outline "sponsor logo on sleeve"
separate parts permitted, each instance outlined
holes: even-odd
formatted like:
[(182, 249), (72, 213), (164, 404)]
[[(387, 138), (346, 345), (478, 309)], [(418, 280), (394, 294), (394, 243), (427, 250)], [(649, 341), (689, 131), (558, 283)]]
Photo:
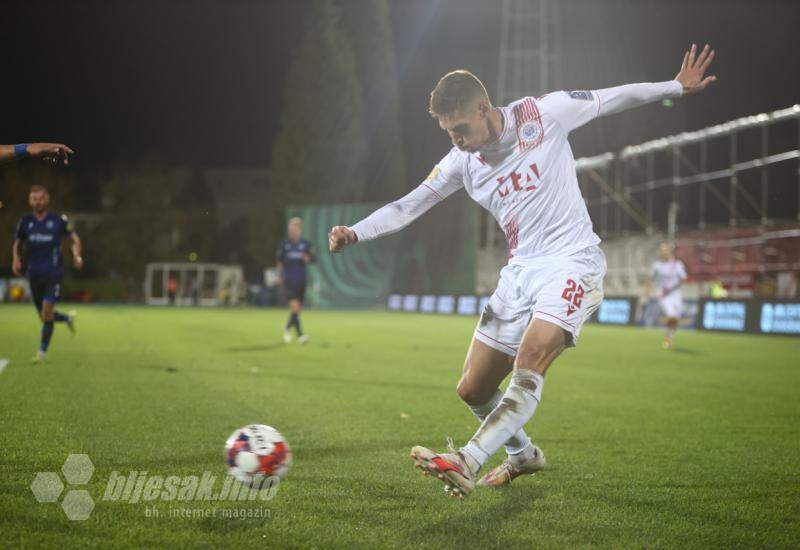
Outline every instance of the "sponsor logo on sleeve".
[(587, 90), (578, 90), (574, 91), (567, 92), (570, 98), (580, 100), (592, 100), (593, 96), (592, 92)]
[(439, 165), (436, 165), (432, 170), (425, 180), (427, 182), (429, 182), (433, 180), (440, 173), (440, 169)]

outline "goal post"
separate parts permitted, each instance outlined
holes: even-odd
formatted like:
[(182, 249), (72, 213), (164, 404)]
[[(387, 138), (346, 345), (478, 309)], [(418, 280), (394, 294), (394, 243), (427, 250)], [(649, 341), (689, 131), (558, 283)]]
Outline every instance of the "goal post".
[(147, 265), (144, 286), (144, 292), (147, 305), (173, 305), (188, 306), (192, 305), (207, 306), (236, 305), (241, 301), (245, 287), (243, 270), (241, 266), (209, 263), (151, 263)]

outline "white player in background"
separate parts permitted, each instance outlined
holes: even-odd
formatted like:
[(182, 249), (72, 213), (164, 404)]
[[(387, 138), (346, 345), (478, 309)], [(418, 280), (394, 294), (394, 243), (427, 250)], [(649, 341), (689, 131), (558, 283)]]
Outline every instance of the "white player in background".
[(687, 276), (684, 264), (674, 256), (673, 246), (664, 242), (660, 247), (660, 260), (653, 263), (651, 271), (652, 280), (657, 289), (659, 304), (662, 311), (667, 318), (666, 329), (663, 342), (664, 349), (671, 347), (674, 335), (679, 326), (683, 308), (683, 301), (680, 286)]
[[(530, 442), (522, 428), (532, 417), (541, 398), (545, 372), (562, 351), (575, 345), (583, 323), (601, 303), (606, 264), (578, 185), (573, 155), (567, 139), (569, 132), (598, 117), (662, 99), (703, 90), (715, 77), (703, 77), (715, 54), (707, 45), (699, 54), (693, 45), (674, 81), (634, 84), (592, 91), (557, 92), (538, 98), (526, 97), (505, 107), (494, 107), (482, 83), (468, 71), (455, 71), (443, 76), (431, 94), (430, 111), (455, 145), (421, 185), (404, 197), (381, 208), (352, 227), (336, 226), (329, 233), (329, 250), (336, 252), (356, 243), (399, 231), (446, 197), (462, 189), (492, 214), (506, 233), (511, 256), (508, 264), (502, 269), (498, 286), (482, 313), (469, 348), (457, 392), (482, 423), (466, 446), (440, 454), (416, 445), (411, 452), (418, 468), (443, 480), (449, 496), (462, 498), (472, 492), (483, 464), (504, 445), (509, 459), (480, 478), (481, 485), (502, 486), (519, 476), (540, 471), (546, 463), (542, 451)], [(498, 387), (510, 372), (512, 380), (504, 394)]]

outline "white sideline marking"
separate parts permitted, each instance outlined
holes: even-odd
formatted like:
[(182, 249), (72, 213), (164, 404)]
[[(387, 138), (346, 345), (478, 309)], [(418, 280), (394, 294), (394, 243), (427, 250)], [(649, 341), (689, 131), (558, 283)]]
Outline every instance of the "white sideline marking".
[(0, 359), (0, 374), (3, 372), (6, 367), (10, 362), (8, 359)]

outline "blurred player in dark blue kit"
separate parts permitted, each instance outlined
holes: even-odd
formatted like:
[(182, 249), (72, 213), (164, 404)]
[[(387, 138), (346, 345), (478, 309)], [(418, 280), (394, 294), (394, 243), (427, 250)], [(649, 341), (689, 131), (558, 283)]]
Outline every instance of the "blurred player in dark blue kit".
[(52, 335), (55, 322), (65, 322), (70, 330), (74, 334), (74, 316), (64, 314), (55, 310), (55, 306), (60, 296), (64, 272), (63, 258), (60, 250), (62, 238), (67, 237), (71, 239), (72, 247), (73, 263), (76, 269), (82, 268), (81, 241), (68, 222), (66, 216), (48, 212), (49, 194), (44, 187), (36, 185), (31, 188), (29, 202), (33, 212), (23, 217), (18, 224), (13, 249), (13, 273), (18, 276), (22, 276), (22, 263), (20, 254), (22, 243), (27, 243), (28, 263), (27, 273), (34, 302), (42, 322), (40, 349), (34, 359), (38, 363), (44, 360)]
[(302, 239), (303, 226), (301, 218), (292, 218), (288, 225), (289, 238), (282, 241), (279, 246), (277, 253), (277, 266), (282, 275), (283, 282), (287, 295), (291, 314), (284, 332), (284, 341), (287, 343), (291, 342), (291, 327), (295, 328), (299, 342), (304, 345), (308, 340), (308, 336), (303, 334), (299, 316), (303, 305), (307, 280), (306, 265), (314, 260), (314, 253), (312, 245), (308, 240)]
[(0, 145), (0, 163), (13, 160), (18, 160), (27, 157), (37, 157), (55, 163), (61, 162), (65, 165), (69, 163), (69, 155), (75, 152), (69, 147), (60, 143), (20, 143), (13, 145)]

